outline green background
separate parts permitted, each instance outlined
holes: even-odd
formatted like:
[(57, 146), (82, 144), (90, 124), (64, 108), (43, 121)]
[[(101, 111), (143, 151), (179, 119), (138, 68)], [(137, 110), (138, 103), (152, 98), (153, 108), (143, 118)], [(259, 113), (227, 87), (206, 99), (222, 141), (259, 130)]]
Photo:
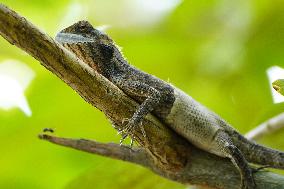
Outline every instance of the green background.
[[(106, 32), (123, 48), (124, 54), (132, 64), (147, 72), (169, 81), (186, 92), (205, 105), (219, 114), (241, 132), (245, 133), (267, 119), (284, 111), (284, 104), (273, 104), (269, 84), (266, 74), (266, 69), (274, 65), (284, 66), (284, 2), (280, 0), (259, 0), (245, 1), (215, 0), (183, 1), (157, 21), (152, 17), (139, 10), (126, 12), (125, 7), (131, 8), (131, 1), (123, 0), (119, 1), (87, 0), (82, 1), (22, 0), (2, 0), (2, 2), (22, 15), (50, 35), (54, 37), (59, 30), (83, 18), (89, 20), (92, 24), (97, 26), (107, 24), (111, 26)], [(0, 61), (7, 59), (16, 59), (25, 63), (35, 71), (36, 77), (25, 92), (33, 113), (32, 117), (27, 117), (17, 108), (8, 111), (0, 110), (0, 189), (24, 189), (28, 188), (47, 189), (132, 188), (185, 188), (182, 185), (160, 178), (144, 168), (126, 163), (57, 146), (37, 139), (37, 135), (46, 127), (55, 128), (57, 136), (94, 139), (103, 142), (118, 142), (120, 138), (102, 113), (83, 101), (74, 91), (44, 68), (35, 60), (4, 40), (0, 37)], [(284, 130), (261, 139), (260, 143), (279, 149), (284, 150)], [(83, 11), (77, 16), (71, 12), (73, 5), (81, 6)], [(142, 14), (137, 22), (138, 14)], [(71, 14), (67, 19), (66, 14)]]

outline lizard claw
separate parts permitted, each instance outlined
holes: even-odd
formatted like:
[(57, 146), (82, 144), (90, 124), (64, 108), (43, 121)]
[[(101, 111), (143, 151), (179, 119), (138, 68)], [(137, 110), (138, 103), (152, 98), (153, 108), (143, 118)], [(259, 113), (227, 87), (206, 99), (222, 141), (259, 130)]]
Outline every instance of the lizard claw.
[(122, 122), (124, 123), (126, 121), (128, 122), (124, 129), (123, 129), (120, 131), (119, 132), (120, 134), (123, 133), (122, 137), (120, 141), (120, 145), (122, 145), (123, 141), (130, 135), (131, 136), (131, 140), (130, 147), (134, 146), (133, 145), (133, 138), (134, 138), (133, 134), (135, 130), (135, 128), (138, 124), (140, 127), (141, 131), (144, 138), (147, 138), (147, 136), (143, 126), (142, 127), (142, 122), (138, 123), (137, 123), (131, 119), (124, 118)]
[[(120, 140), (119, 145), (121, 146), (125, 139), (127, 138), (128, 134), (124, 134)], [(130, 146), (128, 147), (132, 148), (134, 143), (134, 137), (135, 139), (134, 135), (132, 138), (131, 136)]]
[[(127, 137), (132, 134), (132, 131), (134, 127), (134, 123), (132, 123), (131, 119), (125, 118), (123, 118), (122, 123), (123, 125), (126, 122), (128, 122), (125, 128), (123, 129), (118, 130), (118, 134), (121, 134), (122, 135), (122, 139), (121, 137), (119, 144), (122, 145), (122, 144)], [(133, 139), (131, 137), (131, 142), (130, 146), (132, 147), (133, 143)]]
[(134, 140), (135, 139), (131, 138), (130, 147), (131, 149), (133, 146)]
[(241, 184), (242, 182), (241, 187), (243, 189), (256, 189), (256, 185), (255, 181), (253, 177), (253, 173), (251, 169), (250, 169), (245, 176), (241, 179)]
[(133, 121), (130, 119), (124, 130), (122, 131), (128, 134), (133, 134), (133, 133), (135, 129), (136, 125), (139, 125), (143, 136), (145, 139), (147, 136), (145, 130), (142, 124), (142, 122), (141, 122), (137, 124)]
[(266, 168), (270, 168), (272, 167), (268, 165), (264, 165), (256, 168), (252, 168), (252, 172), (253, 174), (258, 172), (261, 171), (265, 171)]
[(128, 134), (124, 134), (120, 140), (119, 145), (121, 146), (124, 140), (127, 138)]
[(130, 120), (126, 126), (124, 130), (124, 132), (128, 133), (132, 133), (134, 129), (135, 125), (133, 121)]
[(126, 123), (124, 122), (129, 122), (130, 119), (126, 118), (123, 118), (122, 120), (122, 124)]
[(147, 137), (144, 127), (142, 126), (142, 122), (140, 123), (140, 127), (143, 137), (146, 138), (147, 138)]

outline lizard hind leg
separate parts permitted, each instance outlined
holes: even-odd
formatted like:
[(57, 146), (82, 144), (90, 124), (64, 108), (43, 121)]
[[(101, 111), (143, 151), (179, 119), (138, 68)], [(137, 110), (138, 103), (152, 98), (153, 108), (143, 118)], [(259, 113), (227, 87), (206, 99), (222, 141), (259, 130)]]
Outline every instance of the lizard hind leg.
[(255, 189), (256, 187), (256, 185), (253, 176), (253, 172), (248, 163), (245, 159), (241, 152), (236, 146), (232, 145), (228, 145), (227, 148), (230, 151), (231, 155), (231, 160), (233, 163), (238, 169), (241, 175), (241, 188), (244, 189)]
[(253, 172), (249, 165), (247, 161), (244, 157), (242, 153), (232, 142), (230, 138), (225, 132), (222, 131), (217, 133), (215, 140), (217, 142), (217, 146), (219, 147), (222, 152), (224, 156), (230, 158), (232, 162), (238, 170), (240, 172), (241, 180), (241, 189), (255, 189), (256, 185), (253, 176)]

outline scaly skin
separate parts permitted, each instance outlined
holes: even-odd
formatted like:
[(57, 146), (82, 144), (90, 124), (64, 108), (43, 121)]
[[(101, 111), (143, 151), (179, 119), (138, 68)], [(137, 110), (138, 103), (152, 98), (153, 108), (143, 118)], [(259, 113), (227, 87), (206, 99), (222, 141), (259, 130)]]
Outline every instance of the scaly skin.
[(87, 64), (108, 79), (140, 104), (140, 105), (126, 126), (124, 131), (130, 134), (135, 127), (140, 124), (143, 119), (148, 113), (152, 113), (156, 116), (164, 123), (193, 144), (202, 149), (222, 157), (230, 158), (233, 163), (240, 172), (242, 180), (242, 184), (241, 188), (251, 189), (256, 188), (252, 173), (247, 160), (251, 162), (278, 168), (284, 168), (284, 158), (283, 153), (255, 144), (247, 140), (222, 119), (217, 115), (174, 86), (140, 70), (130, 65), (125, 59), (113, 41), (105, 34), (95, 29), (87, 21), (81, 21), (63, 30), (57, 35), (56, 40), (68, 49), (74, 53)]

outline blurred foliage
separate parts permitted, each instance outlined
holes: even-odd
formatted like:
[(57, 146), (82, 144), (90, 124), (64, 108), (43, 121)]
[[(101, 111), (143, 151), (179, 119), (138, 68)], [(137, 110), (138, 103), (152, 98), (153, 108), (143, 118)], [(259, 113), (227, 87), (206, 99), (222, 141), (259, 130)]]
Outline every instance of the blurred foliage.
[[(127, 0), (113, 1), (94, 0), (72, 1), (65, 0), (59, 1), (44, 0), (40, 1), (32, 0), (2, 0), (2, 2), (18, 12), (53, 37), (61, 29), (80, 19), (87, 19), (95, 25), (111, 25), (107, 32), (123, 49), (124, 54), (131, 63), (145, 71), (155, 75), (174, 84), (222, 116), (241, 132), (245, 133), (260, 123), (284, 110), (284, 104), (273, 104), (271, 96), (270, 85), (267, 80), (266, 69), (274, 65), (284, 66), (284, 4), (282, 0), (271, 1), (267, 0), (237, 1), (223, 0), (205, 1), (176, 1), (176, 7), (166, 11), (156, 20), (157, 14), (147, 12), (150, 7), (134, 5), (140, 0)], [(16, 108), (9, 111), (0, 110), (0, 132), (1, 155), (0, 188), (18, 189), (25, 188), (51, 189), (98, 188), (183, 188), (183, 186), (161, 178), (146, 170), (137, 166), (60, 147), (38, 140), (36, 136), (45, 127), (55, 128), (56, 135), (68, 137), (89, 138), (104, 142), (118, 142), (119, 138), (103, 114), (86, 103), (70, 88), (40, 65), (37, 61), (1, 38), (0, 43), (0, 61), (7, 59), (16, 59), (25, 63), (36, 72), (36, 76), (26, 93), (33, 115), (29, 118)], [(261, 143), (276, 148), (284, 150), (284, 130), (264, 138)], [(152, 11), (159, 11), (162, 4), (156, 4)], [(150, 0), (143, 0), (149, 4)]]
[(279, 79), (277, 80), (272, 83), (274, 89), (278, 92), (284, 96), (284, 79)]

